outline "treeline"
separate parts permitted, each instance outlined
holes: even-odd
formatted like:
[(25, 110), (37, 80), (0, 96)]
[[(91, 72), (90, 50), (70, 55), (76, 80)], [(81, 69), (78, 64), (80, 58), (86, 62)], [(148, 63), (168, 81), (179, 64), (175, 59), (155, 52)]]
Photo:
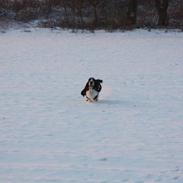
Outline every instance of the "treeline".
[(129, 29), (135, 27), (164, 27), (183, 28), (183, 0), (0, 0), (0, 18), (4, 17), (20, 21), (24, 21), (39, 20), (42, 26), (51, 27), (57, 26), (78, 29), (95, 29), (99, 28), (112, 29)]

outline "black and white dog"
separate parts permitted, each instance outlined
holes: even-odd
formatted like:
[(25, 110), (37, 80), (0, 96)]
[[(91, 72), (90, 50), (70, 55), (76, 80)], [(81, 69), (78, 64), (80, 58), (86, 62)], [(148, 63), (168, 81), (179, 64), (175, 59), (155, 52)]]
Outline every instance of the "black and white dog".
[(99, 79), (96, 79), (92, 77), (90, 78), (89, 78), (84, 89), (81, 92), (81, 94), (83, 97), (86, 96), (86, 101), (93, 102), (99, 101), (98, 100), (99, 92), (100, 92), (102, 88), (101, 84), (103, 81)]

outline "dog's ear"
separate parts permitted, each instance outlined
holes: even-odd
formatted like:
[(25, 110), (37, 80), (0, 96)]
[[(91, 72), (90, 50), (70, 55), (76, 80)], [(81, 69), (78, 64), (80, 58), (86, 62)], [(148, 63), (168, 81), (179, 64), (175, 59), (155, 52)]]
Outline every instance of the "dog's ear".
[(88, 82), (87, 82), (84, 88), (81, 92), (81, 95), (84, 96), (86, 95), (86, 91), (88, 90), (89, 86)]
[(103, 83), (103, 80), (97, 79), (98, 82)]
[(84, 97), (86, 95), (86, 91), (84, 89), (81, 91), (81, 95)]

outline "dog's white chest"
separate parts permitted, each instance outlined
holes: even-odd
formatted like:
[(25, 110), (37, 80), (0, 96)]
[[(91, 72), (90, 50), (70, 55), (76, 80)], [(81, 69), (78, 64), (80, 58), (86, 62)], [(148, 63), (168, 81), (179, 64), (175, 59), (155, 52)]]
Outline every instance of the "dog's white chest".
[(95, 97), (100, 93), (98, 92), (97, 91), (93, 89), (88, 89), (90, 90), (86, 91), (86, 97), (92, 101), (94, 101)]

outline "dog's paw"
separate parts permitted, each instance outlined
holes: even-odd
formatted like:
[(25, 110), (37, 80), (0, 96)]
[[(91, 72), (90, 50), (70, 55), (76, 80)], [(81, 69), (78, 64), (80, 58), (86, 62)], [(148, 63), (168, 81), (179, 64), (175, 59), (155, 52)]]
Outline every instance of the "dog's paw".
[(97, 101), (93, 99), (94, 100), (87, 98), (86, 97), (86, 102), (91, 103), (93, 103)]

